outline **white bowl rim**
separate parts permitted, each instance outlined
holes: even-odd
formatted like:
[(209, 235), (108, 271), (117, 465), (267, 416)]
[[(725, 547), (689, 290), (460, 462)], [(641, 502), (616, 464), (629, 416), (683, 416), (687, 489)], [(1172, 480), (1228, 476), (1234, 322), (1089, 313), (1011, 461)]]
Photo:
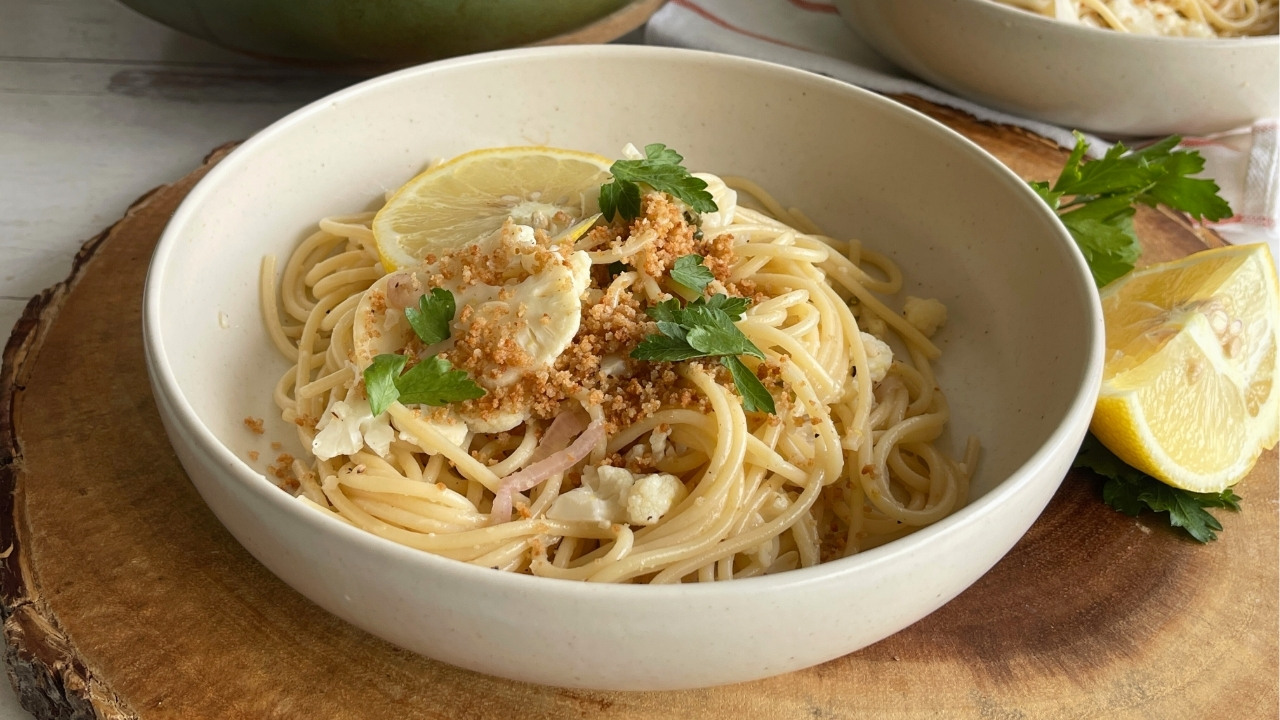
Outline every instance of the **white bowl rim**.
[[(372, 78), (321, 98), (281, 118), (249, 138), (220, 161), (187, 195), (164, 229), (149, 266), (143, 301), (143, 329), (144, 349), (153, 386), (164, 391), (173, 416), (201, 447), (258, 497), (299, 518), (303, 523), (401, 563), (410, 563), (430, 572), (513, 591), (531, 590), (570, 598), (589, 593), (596, 598), (626, 597), (640, 592), (656, 600), (674, 596), (692, 600), (721, 601), (740, 595), (765, 593), (828, 581), (889, 562), (936, 535), (949, 534), (984, 518), (986, 506), (1000, 503), (1034, 481), (1073, 434), (1092, 414), (1102, 373), (1103, 329), (1101, 306), (1086, 263), (1057, 217), (1017, 175), (972, 141), (922, 113), (873, 92), (825, 76), (766, 61), (718, 53), (657, 46), (625, 45), (568, 45), (502, 50), (431, 62)], [(1090, 349), (1081, 377), (1072, 380), (1079, 387), (1066, 413), (1048, 438), (1026, 461), (984, 495), (946, 517), (903, 538), (851, 556), (785, 572), (725, 582), (654, 585), (592, 583), (504, 572), (446, 558), (388, 540), (311, 509), (271, 482), (223, 444), (199, 418), (178, 385), (160, 336), (161, 290), (155, 283), (170, 259), (188, 222), (196, 215), (221, 178), (255, 152), (256, 148), (337, 102), (422, 74), (531, 56), (583, 56), (583, 60), (597, 58), (601, 53), (632, 58), (687, 58), (696, 63), (713, 63), (793, 76), (795, 81), (861, 95), (901, 115), (903, 123), (914, 123), (926, 132), (943, 132), (978, 161), (991, 164), (1016, 193), (1022, 193), (1057, 225), (1058, 241), (1070, 247), (1075, 281), (1086, 286)]]
[(1005, 13), (1008, 18), (1019, 18), (1040, 30), (1065, 34), (1082, 33), (1100, 42), (1128, 43), (1167, 44), (1172, 43), (1186, 47), (1197, 46), (1209, 49), (1228, 49), (1243, 46), (1259, 46), (1280, 45), (1280, 35), (1269, 35), (1226, 37), (1196, 37), (1138, 34), (1061, 21), (1027, 10), (1022, 9), (994, 0), (960, 0), (978, 5), (991, 7), (993, 12)]

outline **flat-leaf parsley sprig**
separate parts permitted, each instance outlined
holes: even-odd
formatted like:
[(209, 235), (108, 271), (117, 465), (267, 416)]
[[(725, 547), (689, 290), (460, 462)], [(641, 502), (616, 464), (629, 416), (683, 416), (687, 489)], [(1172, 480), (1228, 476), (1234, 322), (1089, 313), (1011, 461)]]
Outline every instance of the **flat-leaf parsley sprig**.
[(442, 288), (433, 288), (431, 292), (420, 297), (418, 307), (409, 307), (405, 309), (405, 316), (416, 334), (424, 344), (430, 345), (450, 338), (450, 325), (456, 313), (456, 303), (452, 292)]
[(1217, 539), (1216, 532), (1222, 531), (1223, 526), (1206, 508), (1223, 508), (1238, 512), (1241, 499), (1229, 488), (1217, 493), (1200, 493), (1172, 487), (1126, 464), (1091, 434), (1086, 437), (1072, 467), (1090, 469), (1106, 478), (1103, 488), (1103, 501), (1114, 509), (1129, 516), (1137, 516), (1144, 508), (1157, 512), (1168, 512), (1171, 526), (1182, 528), (1196, 540), (1203, 543)]
[[(775, 404), (772, 396), (757, 377), (740, 359), (739, 355), (748, 355), (764, 360), (766, 355), (734, 324), (742, 319), (749, 304), (749, 299), (717, 293), (707, 297), (700, 297), (683, 306), (674, 298), (663, 301), (646, 309), (646, 313), (656, 321), (659, 333), (646, 336), (632, 352), (630, 357), (649, 361), (672, 362), (702, 358), (717, 358), (730, 372), (746, 410), (775, 413)], [(678, 276), (673, 267), (672, 280), (701, 293), (712, 279), (708, 269), (706, 276), (695, 270), (694, 266), (704, 268), (701, 256), (687, 255), (677, 259), (675, 266), (684, 269)]]
[(670, 278), (675, 282), (700, 294), (704, 292), (706, 288), (715, 278), (710, 269), (705, 266), (703, 256), (696, 254), (688, 254), (676, 259), (669, 273)]
[(1132, 224), (1136, 204), (1154, 206), (1161, 204), (1200, 220), (1219, 220), (1232, 216), (1232, 211), (1227, 202), (1217, 194), (1219, 189), (1213, 180), (1188, 177), (1204, 170), (1204, 160), (1196, 151), (1174, 150), (1182, 138), (1174, 135), (1136, 151), (1117, 143), (1100, 159), (1083, 162), (1088, 145), (1082, 134), (1075, 132), (1076, 144), (1062, 172), (1054, 183), (1041, 181), (1029, 183), (1048, 205), (1055, 210), (1086, 258), (1097, 285), (1101, 287), (1132, 270), (1142, 250)]
[(667, 193), (688, 205), (697, 212), (715, 212), (717, 207), (704, 181), (691, 175), (682, 165), (683, 157), (675, 151), (660, 143), (646, 145), (644, 159), (614, 161), (610, 169), (613, 180), (600, 186), (599, 205), (605, 221), (612, 221), (616, 215), (627, 221), (639, 217), (641, 210), (641, 197), (640, 182), (656, 190)]
[[(1033, 188), (1056, 213), (1082, 251), (1098, 286), (1102, 287), (1132, 270), (1142, 250), (1132, 224), (1137, 204), (1152, 206), (1162, 204), (1201, 220), (1218, 220), (1232, 216), (1230, 205), (1218, 195), (1219, 188), (1213, 180), (1189, 177), (1204, 170), (1204, 160), (1196, 151), (1174, 150), (1182, 138), (1174, 135), (1134, 152), (1117, 142), (1102, 158), (1084, 163), (1087, 141), (1076, 131), (1076, 144), (1056, 182), (1031, 182)], [(1170, 486), (1124, 463), (1092, 435), (1087, 435), (1073, 466), (1090, 469), (1107, 479), (1103, 487), (1103, 502), (1120, 512), (1136, 517), (1143, 509), (1168, 513), (1170, 525), (1180, 527), (1201, 543), (1214, 540), (1223, 527), (1207, 508), (1239, 509), (1240, 499), (1230, 488), (1219, 493), (1198, 493)]]
[[(449, 361), (436, 355), (428, 356), (404, 372), (408, 357), (398, 354), (379, 354), (363, 372), (366, 392), (373, 417), (379, 416), (392, 402), (438, 406), (482, 397), (487, 393), (463, 371), (454, 369)], [(406, 308), (405, 315), (415, 333), (423, 343), (430, 345), (450, 338), (450, 326), (456, 311), (456, 303), (452, 293), (441, 288), (434, 288), (431, 292), (422, 296), (417, 307)]]

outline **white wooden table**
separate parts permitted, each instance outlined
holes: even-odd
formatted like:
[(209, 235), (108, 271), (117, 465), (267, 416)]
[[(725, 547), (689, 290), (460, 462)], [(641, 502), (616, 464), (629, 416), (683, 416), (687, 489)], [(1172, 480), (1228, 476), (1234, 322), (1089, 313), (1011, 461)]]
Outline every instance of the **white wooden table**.
[[(286, 113), (358, 79), (270, 65), (173, 32), (111, 0), (0, 0), (0, 339), (7, 339), (29, 298), (66, 277), (80, 244), (120, 218), (131, 202), (155, 186), (172, 182), (197, 166), (208, 151), (225, 142), (244, 138)], [(30, 720), (6, 682), (0, 681), (0, 720)]]
[(6, 338), (30, 296), (63, 279), (80, 244), (121, 216), (130, 203), (152, 187), (176, 180), (198, 164), (207, 151), (224, 142), (244, 138), (292, 109), (350, 83), (353, 79), (272, 66), (173, 32), (110, 0), (0, 0), (0, 335)]

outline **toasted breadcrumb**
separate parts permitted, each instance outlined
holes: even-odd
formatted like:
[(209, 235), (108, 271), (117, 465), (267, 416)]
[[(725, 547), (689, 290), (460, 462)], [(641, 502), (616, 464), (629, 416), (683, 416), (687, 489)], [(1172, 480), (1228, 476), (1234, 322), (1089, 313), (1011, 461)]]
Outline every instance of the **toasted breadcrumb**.
[(635, 267), (642, 269), (649, 277), (660, 278), (668, 272), (677, 258), (696, 252), (694, 229), (685, 218), (683, 205), (663, 193), (651, 192), (644, 195), (641, 200), (641, 215), (630, 223), (628, 238), (645, 237), (649, 239), (648, 244), (639, 251), (631, 263)]
[(261, 418), (257, 418), (250, 416), (244, 418), (243, 423), (249, 430), (255, 434), (260, 435), (264, 434), (264, 420)]
[(294, 461), (294, 457), (287, 453), (280, 453), (277, 457), (275, 462), (267, 468), (269, 474), (281, 482), (296, 481), (291, 472), (291, 467)]
[[(511, 323), (484, 316), (477, 307), (458, 307), (458, 319), (468, 329), (452, 338), (453, 346), (438, 354), (485, 386), (485, 396), (455, 405), (466, 416), (488, 420), (515, 413), (546, 421), (555, 417), (570, 399), (601, 409), (610, 436), (662, 408), (687, 408), (709, 413), (709, 401), (677, 373), (675, 363), (638, 361), (629, 356), (643, 338), (658, 331), (655, 323), (644, 313), (648, 303), (627, 287), (609, 285), (616, 271), (600, 264), (592, 268), (594, 288), (584, 293), (579, 328), (571, 343), (549, 367), (532, 367), (532, 357), (511, 337)], [(677, 257), (697, 253), (716, 279), (713, 290), (763, 300), (749, 281), (730, 282), (735, 239), (729, 232), (707, 237), (690, 221), (693, 215), (684, 204), (661, 192), (647, 192), (641, 199), (641, 215), (629, 223), (619, 221), (590, 230), (578, 246), (613, 250), (640, 247), (623, 260), (627, 266), (663, 286)], [(514, 284), (554, 264), (564, 264), (576, 248), (566, 240), (558, 247), (544, 229), (534, 230), (534, 242), (520, 241), (510, 220), (494, 242), (472, 244), (427, 260), (430, 274), (418, 273), (424, 282), (392, 284), (393, 292), (405, 284), (407, 296), (447, 282), (498, 286)], [(720, 384), (735, 388), (731, 374), (720, 363), (706, 363), (706, 369)], [(405, 348), (410, 368), (425, 349), (415, 337)], [(522, 309), (516, 309), (517, 322), (552, 324), (563, 320), (545, 315), (525, 319)], [(779, 373), (762, 363), (760, 373), (773, 388), (782, 386)], [(439, 408), (418, 410), (419, 415), (439, 420), (445, 411)], [(651, 460), (630, 460), (639, 470), (651, 467)], [(504, 304), (492, 312), (512, 313)], [(400, 298), (392, 297), (391, 306), (401, 306)]]

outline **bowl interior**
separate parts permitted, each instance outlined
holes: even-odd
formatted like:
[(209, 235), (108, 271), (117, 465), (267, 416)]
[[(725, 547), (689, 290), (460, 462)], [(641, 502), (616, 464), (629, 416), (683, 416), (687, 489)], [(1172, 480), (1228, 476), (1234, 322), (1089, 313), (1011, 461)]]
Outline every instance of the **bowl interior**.
[[(161, 384), (171, 379), (178, 405), (208, 431), (225, 461), (243, 480), (278, 493), (261, 478), (275, 439), (297, 454), (296, 434), (280, 420), (271, 399), (273, 386), (287, 366), (263, 331), (258, 298), (259, 263), (266, 254), (283, 259), (322, 217), (371, 208), (430, 160), (488, 146), (539, 144), (577, 148), (616, 157), (624, 143), (664, 142), (684, 154), (688, 168), (751, 177), (834, 235), (855, 237), (901, 264), (908, 294), (939, 298), (949, 307), (949, 322), (936, 339), (944, 354), (934, 367), (951, 404), (953, 448), (975, 434), (984, 446), (971, 500), (982, 496), (1024, 464), (1049, 440), (1078, 396), (1087, 375), (1092, 299), (1082, 263), (1052, 216), (1017, 178), (943, 126), (883, 99), (821, 77), (755, 62), (652, 48), (563, 48), (553, 52), (494, 53), (401, 72), (337, 94), (270, 127), (227, 158), (196, 188), (172, 221), (155, 258), (147, 290), (149, 340)], [(245, 428), (245, 417), (264, 418), (268, 432), (260, 437)], [(246, 459), (251, 449), (263, 453), (257, 464)]]

